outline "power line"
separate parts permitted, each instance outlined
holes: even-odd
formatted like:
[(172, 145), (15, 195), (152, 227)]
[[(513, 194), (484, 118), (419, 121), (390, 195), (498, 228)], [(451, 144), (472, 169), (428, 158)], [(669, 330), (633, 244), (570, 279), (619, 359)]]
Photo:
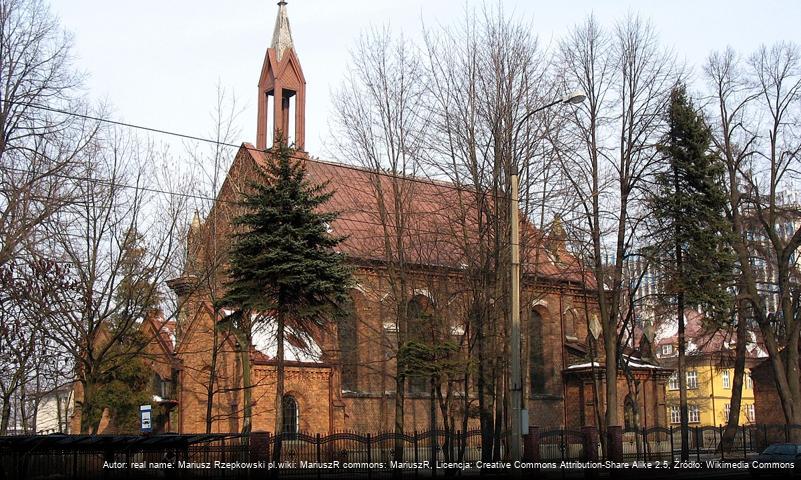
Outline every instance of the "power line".
[(32, 108), (76, 117), (99, 122), (157, 133), (172, 136), (225, 146), (238, 148), (241, 146), (196, 136), (135, 124), (118, 121), (96, 116), (74, 112), (47, 106), (31, 103), (0, 99), (4, 103)]
[[(272, 149), (260, 149), (221, 141), (137, 124), (129, 123), (28, 102), (22, 102), (0, 99), (4, 103), (28, 107), (89, 120), (176, 137), (238, 149), (243, 148), (262, 153), (272, 153)], [(233, 204), (239, 204), (239, 202), (210, 197), (203, 195), (164, 190), (152, 187), (136, 186), (103, 179), (56, 173), (51, 174), (56, 177), (76, 181), (85, 181), (104, 186), (133, 189), (146, 192), (206, 201)], [(378, 175), (431, 186), (456, 190), (466, 190), (475, 194), (474, 189), (459, 186), (452, 183), (396, 174), (391, 172), (380, 172), (373, 169), (335, 162), (306, 158), (307, 161), (331, 165), (353, 171), (374, 175)], [(341, 220), (382, 227), (382, 223), (350, 218)], [(21, 173), (29, 173), (25, 170), (7, 166), (7, 170), (12, 170)], [(448, 208), (444, 206), (437, 210), (428, 214), (440, 213)], [(419, 230), (416, 233), (438, 233)], [(437, 192), (436, 196), (441, 196), (443, 192)]]
[[(235, 144), (212, 139), (136, 124), (118, 121), (106, 118), (85, 114), (70, 111), (33, 103), (0, 99), (0, 102), (37, 109), (109, 124), (171, 136), (238, 149), (244, 147), (251, 151), (256, 151), (262, 153), (270, 153), (272, 149), (259, 149), (245, 146), (245, 144)], [(341, 163), (308, 158), (308, 161), (335, 165), (350, 170), (387, 176), (393, 178), (397, 178), (407, 181), (422, 183), (428, 185), (441, 186), (456, 189), (464, 189), (450, 182), (440, 181), (409, 176), (402, 176), (389, 172), (381, 172), (368, 168)]]

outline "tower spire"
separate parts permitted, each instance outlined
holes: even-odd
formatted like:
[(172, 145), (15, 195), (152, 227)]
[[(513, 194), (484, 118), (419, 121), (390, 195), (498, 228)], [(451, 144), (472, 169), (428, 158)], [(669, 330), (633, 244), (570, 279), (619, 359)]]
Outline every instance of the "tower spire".
[(294, 48), (289, 21), (286, 7), (287, 2), (282, 0), (278, 2), (279, 8), (275, 24), (271, 47), (276, 53), (278, 61), (281, 61), (283, 51), (288, 48), (292, 49)]
[(278, 9), (272, 41), (266, 53), (258, 85), (259, 93), (257, 135), (256, 145), (259, 150), (277, 146), (279, 141), (295, 147), (299, 151), (303, 151), (305, 142), (305, 79), (293, 43), (286, 7), (286, 1), (278, 1)]

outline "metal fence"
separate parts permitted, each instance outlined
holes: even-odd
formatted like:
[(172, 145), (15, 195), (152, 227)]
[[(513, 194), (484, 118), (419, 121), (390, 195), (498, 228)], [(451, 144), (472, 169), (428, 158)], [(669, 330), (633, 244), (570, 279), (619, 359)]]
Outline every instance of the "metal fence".
[[(744, 459), (759, 453), (768, 445), (774, 443), (791, 442), (801, 434), (801, 425), (745, 425), (737, 428), (731, 446), (727, 450), (721, 447), (725, 426), (690, 426), (687, 432), (690, 459), (698, 461), (705, 459), (718, 459), (725, 460)], [(681, 428), (672, 426), (667, 428), (663, 427), (655, 427), (638, 430), (628, 429), (623, 431), (623, 451), (624, 459), (631, 460), (655, 461), (659, 460), (672, 461), (681, 459)]]
[[(94, 435), (53, 435), (0, 437), (0, 480), (22, 478), (220, 478), (261, 478), (264, 472), (277, 469), (285, 476), (361, 475), (368, 478), (376, 474), (400, 470), (416, 474), (424, 470), (426, 475), (442, 473), (442, 462), (468, 462), (474, 467), (482, 458), (481, 431), (455, 432), (437, 430), (399, 435), (392, 433), (368, 434), (341, 432), (328, 435), (297, 433), (275, 436), (268, 433), (254, 433), (250, 435), (181, 435), (169, 434), (138, 436)], [(726, 459), (747, 458), (761, 451), (767, 444), (790, 441), (801, 434), (801, 425), (751, 425), (738, 427), (731, 450), (723, 451), (720, 447), (724, 427), (691, 427), (688, 432), (691, 459), (699, 460), (714, 458)], [(526, 438), (526, 460), (557, 462), (602, 459), (602, 442), (598, 431), (591, 426), (580, 430), (532, 428)], [(675, 426), (625, 430), (617, 437), (621, 460), (670, 461), (681, 459), (681, 430)], [(488, 454), (494, 460), (505, 459), (506, 453), (503, 444)], [(281, 450), (278, 463), (271, 463), (277, 448)]]

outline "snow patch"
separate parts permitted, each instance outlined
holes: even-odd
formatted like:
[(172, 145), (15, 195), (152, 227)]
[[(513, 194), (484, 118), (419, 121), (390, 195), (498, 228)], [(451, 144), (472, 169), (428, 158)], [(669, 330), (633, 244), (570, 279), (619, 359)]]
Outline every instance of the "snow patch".
[[(286, 326), (284, 332), (284, 360), (312, 363), (322, 363), (322, 350), (315, 340), (305, 333)], [(253, 331), (252, 341), (254, 348), (272, 359), (277, 357), (277, 323), (274, 318), (261, 316)], [(289, 340), (295, 338), (295, 344)]]

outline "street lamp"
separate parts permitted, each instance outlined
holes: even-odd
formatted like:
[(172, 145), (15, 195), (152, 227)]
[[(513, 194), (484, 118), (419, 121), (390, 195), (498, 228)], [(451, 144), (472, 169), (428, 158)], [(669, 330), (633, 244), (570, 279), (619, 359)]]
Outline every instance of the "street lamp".
[[(516, 162), (512, 162), (511, 181), (511, 200), (510, 204), (511, 218), (511, 268), (511, 307), (510, 358), (511, 406), (511, 436), (510, 455), (512, 460), (522, 460), (521, 442), (523, 425), (521, 408), (522, 400), (522, 388), (520, 338), (520, 286), (519, 282), (520, 274), (518, 199), (519, 195), (518, 174)], [(579, 104), (587, 97), (582, 91), (576, 91), (550, 103), (530, 111), (521, 119), (515, 132), (515, 139), (523, 124), (535, 113), (560, 104)]]

